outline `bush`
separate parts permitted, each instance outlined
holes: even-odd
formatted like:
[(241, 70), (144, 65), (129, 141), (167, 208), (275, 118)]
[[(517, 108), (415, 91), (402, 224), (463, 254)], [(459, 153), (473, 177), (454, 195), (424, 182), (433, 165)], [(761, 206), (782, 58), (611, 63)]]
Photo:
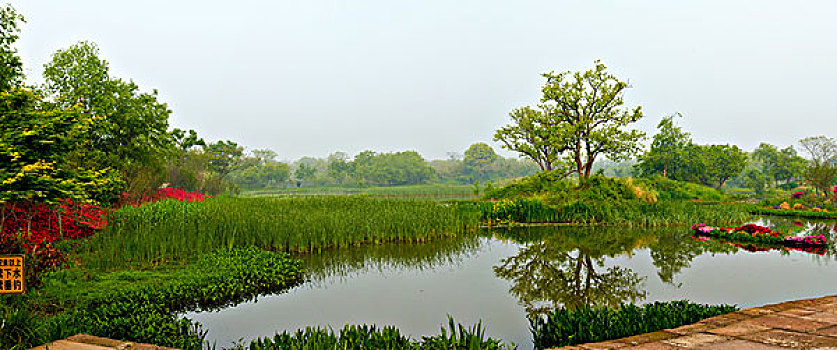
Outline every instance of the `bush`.
[(724, 199), (724, 195), (716, 189), (702, 185), (665, 178), (660, 176), (649, 178), (639, 178), (633, 179), (633, 182), (641, 186), (650, 190), (656, 191), (660, 200), (692, 200), (715, 201), (719, 201)]
[(573, 187), (572, 183), (565, 180), (563, 174), (552, 172), (541, 172), (531, 176), (525, 177), (502, 187), (487, 189), (482, 197), (485, 199), (507, 199), (532, 196), (543, 193), (557, 194), (569, 192)]
[(641, 306), (629, 304), (613, 309), (595, 306), (585, 306), (576, 310), (559, 309), (546, 316), (531, 318), (530, 323), (536, 349), (542, 349), (616, 339), (691, 324), (706, 318), (735, 311), (738, 307), (727, 305), (713, 306), (682, 301), (658, 302)]

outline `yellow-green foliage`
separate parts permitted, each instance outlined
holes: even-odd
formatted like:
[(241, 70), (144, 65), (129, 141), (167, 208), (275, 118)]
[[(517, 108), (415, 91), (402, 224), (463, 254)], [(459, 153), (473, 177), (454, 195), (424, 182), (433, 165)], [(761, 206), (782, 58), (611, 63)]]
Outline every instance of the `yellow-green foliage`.
[(657, 198), (661, 200), (668, 200), (672, 199), (677, 200), (687, 199), (692, 200), (719, 201), (724, 199), (724, 195), (719, 191), (713, 188), (693, 183), (686, 182), (668, 179), (660, 176), (650, 178), (638, 178), (632, 179), (632, 183), (647, 189), (658, 192)]

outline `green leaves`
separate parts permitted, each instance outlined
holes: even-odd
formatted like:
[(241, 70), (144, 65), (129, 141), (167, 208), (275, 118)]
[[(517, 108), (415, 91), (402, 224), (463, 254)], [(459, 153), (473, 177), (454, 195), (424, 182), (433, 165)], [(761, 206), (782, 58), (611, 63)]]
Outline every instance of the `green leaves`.
[(67, 154), (73, 150), (84, 146), (84, 136), (91, 126), (91, 118), (86, 116), (77, 108), (52, 108), (41, 102), (41, 97), (31, 90), (13, 87), (10, 91), (0, 92), (0, 113), (2, 120), (0, 127), (0, 203), (19, 201), (55, 204), (64, 199), (71, 199), (77, 202), (86, 202), (99, 199), (107, 194), (100, 192), (98, 197), (94, 192), (118, 183), (118, 179), (114, 178), (111, 170), (99, 167), (77, 167), (68, 163)]
[(531, 318), (530, 321), (536, 349), (542, 349), (615, 339), (687, 325), (706, 318), (735, 311), (738, 307), (727, 305), (714, 306), (703, 304), (697, 304), (685, 301), (657, 302), (640, 306), (625, 304), (613, 309), (600, 306), (585, 306), (575, 309), (560, 309), (544, 317)]
[(629, 85), (606, 72), (606, 66), (597, 60), (594, 69), (584, 72), (543, 73), (546, 82), (542, 89), (543, 96), (537, 110), (527, 107), (515, 110), (510, 114), (515, 124), (503, 127), (495, 133), (494, 140), (503, 142), (505, 148), (519, 152), (537, 162), (545, 172), (566, 166), (569, 174), (576, 173), (581, 180), (589, 177), (595, 158), (605, 156), (613, 160), (625, 159), (639, 151), (639, 143), (644, 137), (644, 133), (637, 130), (625, 130), (627, 126), (642, 118), (641, 107), (623, 109), (623, 92)]

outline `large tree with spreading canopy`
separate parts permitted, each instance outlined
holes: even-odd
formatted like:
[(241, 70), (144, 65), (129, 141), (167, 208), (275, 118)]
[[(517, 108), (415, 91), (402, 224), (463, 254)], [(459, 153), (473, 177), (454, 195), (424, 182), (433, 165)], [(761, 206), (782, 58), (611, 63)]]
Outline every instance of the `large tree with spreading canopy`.
[(628, 129), (628, 125), (642, 119), (641, 107), (625, 108), (623, 94), (630, 85), (607, 72), (605, 65), (596, 60), (594, 69), (582, 72), (543, 73), (546, 82), (542, 89), (542, 97), (536, 108), (528, 107), (514, 110), (511, 114), (514, 123), (501, 128), (494, 134), (494, 139), (503, 143), (504, 148), (517, 152), (537, 162), (543, 171), (562, 170), (568, 175), (576, 174), (580, 182), (589, 177), (595, 160), (603, 156), (613, 160), (625, 159), (637, 153), (645, 135), (642, 131)]

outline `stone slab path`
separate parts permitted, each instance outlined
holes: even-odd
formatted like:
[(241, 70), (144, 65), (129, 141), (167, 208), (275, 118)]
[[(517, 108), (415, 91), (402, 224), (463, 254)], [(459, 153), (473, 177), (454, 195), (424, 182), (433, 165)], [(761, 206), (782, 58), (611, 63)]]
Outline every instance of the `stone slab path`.
[(147, 344), (128, 342), (99, 337), (92, 336), (84, 334), (80, 334), (65, 339), (39, 346), (29, 350), (112, 350), (116, 349), (121, 350), (176, 350), (176, 349)]
[(676, 328), (598, 343), (591, 343), (560, 348), (564, 350), (595, 349), (618, 349), (622, 350), (643, 349), (680, 349), (684, 348), (705, 349), (837, 349), (837, 295), (812, 299), (793, 301), (741, 310), (703, 320), (697, 323)]

